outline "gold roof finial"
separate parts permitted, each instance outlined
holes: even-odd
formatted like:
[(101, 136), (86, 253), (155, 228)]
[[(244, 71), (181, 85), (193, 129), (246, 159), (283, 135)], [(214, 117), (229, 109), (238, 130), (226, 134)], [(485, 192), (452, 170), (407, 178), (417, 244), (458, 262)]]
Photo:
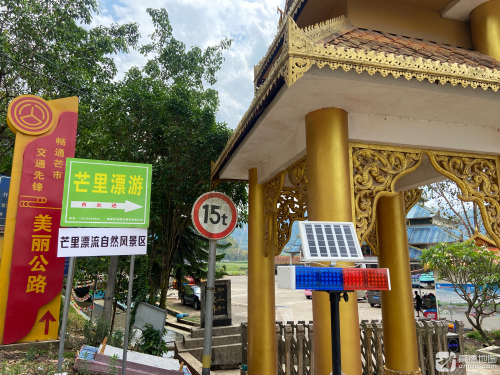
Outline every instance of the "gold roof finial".
[(286, 14), (282, 11), (278, 5), (277, 7), (277, 13), (280, 14), (279, 22), (278, 26), (278, 30), (280, 28), (284, 19), (285, 15)]

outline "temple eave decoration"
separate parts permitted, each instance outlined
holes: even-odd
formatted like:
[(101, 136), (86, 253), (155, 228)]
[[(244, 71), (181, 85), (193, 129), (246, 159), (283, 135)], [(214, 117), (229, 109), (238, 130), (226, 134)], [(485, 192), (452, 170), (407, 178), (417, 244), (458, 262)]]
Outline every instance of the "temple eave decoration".
[[(384, 77), (391, 76), (397, 79), (403, 77), (407, 80), (427, 81), (431, 83), (458, 85), (475, 88), (490, 89), (496, 92), (500, 89), (500, 62), (485, 55), (457, 47), (452, 47), (419, 40), (421, 50), (434, 49), (427, 54), (416, 51), (410, 55), (386, 52), (383, 47), (386, 40), (395, 36), (374, 31), (355, 28), (346, 17), (342, 16), (314, 26), (300, 29), (288, 13), (266, 55), (255, 68), (255, 81), (256, 91), (253, 101), (228, 142), (226, 147), (212, 167), (212, 178), (216, 179), (231, 154), (250, 130), (269, 101), (272, 100), (283, 83), (290, 87), (303, 77), (314, 65), (320, 68), (328, 67), (332, 70), (341, 69), (346, 72), (353, 70), (359, 74), (366, 72), (370, 75), (379, 74)], [(416, 39), (397, 36), (399, 44), (416, 44)], [(297, 0), (290, 9), (296, 9), (303, 0)], [(381, 39), (379, 44), (367, 40)], [(439, 54), (432, 55), (436, 48)], [(433, 59), (424, 56), (438, 56)], [(350, 46), (361, 46), (356, 49)], [(479, 63), (470, 63), (474, 60)]]
[[(461, 191), (460, 200), (467, 202), (475, 202), (479, 207), (486, 231), (500, 249), (500, 192), (498, 179), (499, 157), (437, 151), (350, 143), (351, 169), (351, 184), (353, 207), (357, 237), (361, 245), (365, 242), (370, 246), (376, 255), (380, 255), (377, 238), (376, 218), (376, 204), (382, 196), (394, 197), (399, 193), (395, 186), (398, 179), (414, 171), (420, 166), (424, 155), (428, 157), (436, 171), (455, 182)], [(265, 256), (278, 256), (290, 238), (292, 224), (298, 220), (307, 220), (307, 158), (302, 158), (264, 184), (265, 206)], [(423, 190), (416, 188), (404, 192), (406, 215), (419, 200)], [(285, 186), (286, 181), (291, 187)]]

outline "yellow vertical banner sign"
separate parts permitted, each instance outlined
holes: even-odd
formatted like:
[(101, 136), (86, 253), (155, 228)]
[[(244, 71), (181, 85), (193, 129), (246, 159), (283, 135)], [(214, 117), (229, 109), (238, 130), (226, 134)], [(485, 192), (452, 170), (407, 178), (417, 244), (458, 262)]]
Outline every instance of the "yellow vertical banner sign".
[(9, 105), (7, 119), (9, 127), (16, 135), (2, 254), (0, 266), (0, 344), (6, 344), (22, 341), (48, 340), (57, 338), (59, 317), (59, 310), (64, 268), (64, 258), (57, 258), (57, 235), (59, 228), (66, 157), (74, 157), (78, 112), (78, 97), (73, 97), (49, 101), (32, 95), (24, 95), (14, 99)]

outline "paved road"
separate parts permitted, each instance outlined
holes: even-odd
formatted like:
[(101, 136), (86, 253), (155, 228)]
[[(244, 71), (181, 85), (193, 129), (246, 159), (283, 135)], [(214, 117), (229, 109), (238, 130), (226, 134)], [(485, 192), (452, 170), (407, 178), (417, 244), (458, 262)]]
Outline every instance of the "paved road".
[[(312, 307), (312, 300), (305, 297), (303, 290), (292, 290), (282, 289), (275, 287), (275, 294), (276, 320), (287, 321), (296, 321), (303, 320), (307, 322), (313, 320)], [(238, 324), (247, 320), (248, 296), (247, 298), (248, 276), (230, 276), (231, 284), (232, 312), (233, 324)], [(368, 319), (366, 320), (378, 319), (382, 319), (381, 310), (380, 306), (371, 307), (366, 301), (360, 300), (358, 304), (359, 320)], [(176, 292), (172, 292), (173, 301), (171, 300), (172, 305), (179, 310), (187, 312), (192, 316), (199, 315), (199, 312), (190, 307), (180, 305), (180, 301), (175, 298)]]
[[(304, 291), (300, 290), (294, 290), (280, 289), (275, 287), (276, 315), (276, 320), (286, 321), (291, 320), (295, 321), (304, 320), (306, 321), (313, 320), (312, 307), (312, 299), (307, 299), (304, 295)], [(248, 305), (247, 290), (248, 278), (245, 276), (233, 276), (227, 278), (231, 279), (231, 289), (233, 324), (237, 324), (247, 320), (247, 303)], [(368, 303), (360, 301), (358, 307), (360, 320), (365, 319), (381, 319), (381, 311), (380, 307), (371, 307)]]

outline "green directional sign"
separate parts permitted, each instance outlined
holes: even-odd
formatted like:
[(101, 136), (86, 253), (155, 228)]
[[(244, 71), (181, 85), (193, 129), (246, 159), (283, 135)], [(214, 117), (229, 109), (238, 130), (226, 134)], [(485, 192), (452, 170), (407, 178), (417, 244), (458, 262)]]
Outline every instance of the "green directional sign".
[(148, 164), (141, 164), (83, 159), (67, 158), (61, 220), (61, 226), (66, 227), (134, 227), (147, 228), (149, 224), (149, 214), (152, 166)]

